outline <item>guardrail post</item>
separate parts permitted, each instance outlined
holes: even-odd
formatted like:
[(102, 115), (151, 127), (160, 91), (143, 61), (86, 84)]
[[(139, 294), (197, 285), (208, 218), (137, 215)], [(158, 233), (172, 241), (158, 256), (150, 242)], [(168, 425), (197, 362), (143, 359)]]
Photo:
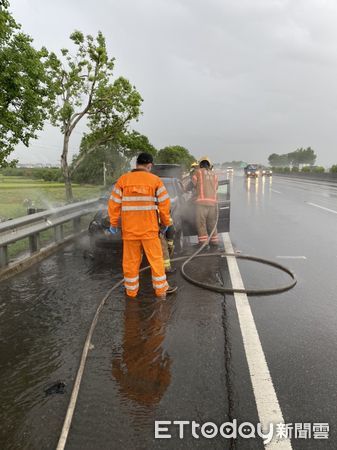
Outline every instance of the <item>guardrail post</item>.
[(29, 244), (30, 252), (31, 254), (36, 252), (39, 251), (40, 247), (40, 243), (39, 234), (37, 233), (30, 236), (29, 237)]
[(54, 238), (56, 242), (62, 241), (64, 238), (63, 226), (62, 224), (60, 225), (55, 227), (54, 230)]
[(0, 267), (6, 267), (8, 264), (8, 249), (7, 245), (0, 247)]
[(73, 220), (73, 225), (74, 231), (76, 234), (80, 233), (81, 229), (81, 217), (78, 217)]

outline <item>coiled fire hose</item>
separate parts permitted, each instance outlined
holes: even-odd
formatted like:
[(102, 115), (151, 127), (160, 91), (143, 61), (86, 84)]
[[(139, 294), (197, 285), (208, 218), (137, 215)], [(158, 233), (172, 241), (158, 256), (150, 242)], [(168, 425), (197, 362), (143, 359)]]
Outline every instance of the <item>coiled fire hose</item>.
[[(172, 262), (183, 261), (180, 271), (182, 276), (189, 282), (204, 289), (224, 294), (244, 293), (250, 296), (260, 296), (278, 294), (290, 290), (296, 285), (297, 281), (294, 274), (286, 267), (273, 261), (258, 257), (234, 253), (227, 253), (222, 251), (200, 254), (205, 247), (208, 246), (211, 236), (216, 233), (218, 218), (218, 210), (217, 212), (216, 224), (211, 232), (208, 240), (203, 243), (191, 256), (182, 256), (171, 259)], [(267, 289), (246, 289), (226, 288), (220, 285), (213, 285), (202, 282), (193, 278), (186, 273), (186, 266), (195, 259), (202, 257), (234, 257), (240, 259), (253, 261), (273, 267), (288, 274), (292, 280), (288, 285)], [(112, 292), (123, 284), (123, 278), (113, 285), (98, 305), (89, 329), (84, 345), (78, 369), (72, 391), (68, 407), (56, 450), (64, 450), (69, 433), (76, 405), (81, 382), (93, 334), (101, 311)], [(150, 269), (150, 266), (146, 266), (139, 271), (142, 272)]]

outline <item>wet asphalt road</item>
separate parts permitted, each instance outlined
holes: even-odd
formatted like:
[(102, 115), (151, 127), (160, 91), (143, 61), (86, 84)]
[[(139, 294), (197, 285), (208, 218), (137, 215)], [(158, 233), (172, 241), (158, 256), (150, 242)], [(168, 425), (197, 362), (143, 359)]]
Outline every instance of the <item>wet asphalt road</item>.
[[(148, 275), (143, 278), (142, 294), (138, 302), (126, 300), (121, 289), (112, 296), (104, 308), (94, 335), (67, 447), (72, 449), (230, 448), (231, 443), (223, 438), (194, 440), (188, 433), (182, 441), (172, 429), (172, 439), (154, 440), (154, 420), (195, 420), (200, 423), (211, 421), (219, 424), (227, 420), (259, 422), (233, 297), (203, 291), (184, 282), (177, 274), (171, 279), (180, 286), (179, 294), (165, 302), (154, 302)], [(337, 210), (337, 187), (282, 178), (250, 180), (235, 175), (232, 186), (232, 207), (231, 238), (234, 246), (242, 252), (274, 259), (290, 267), (297, 274), (298, 284), (294, 290), (277, 296), (249, 299), (281, 409), (286, 423), (329, 422), (331, 438), (327, 441), (293, 439), (292, 446), (296, 449), (337, 449), (336, 412), (337, 362), (336, 350), (337, 336), (336, 279), (337, 259), (337, 214), (319, 207)], [(55, 448), (62, 425), (85, 336), (97, 305), (113, 282), (119, 278), (119, 254), (112, 254), (97, 263), (83, 258), (83, 248), (71, 246), (20, 275), (0, 285), (0, 389), (1, 407), (0, 449), (44, 449)], [(258, 267), (249, 262), (238, 262), (246, 287), (261, 287), (284, 283), (287, 278), (265, 267)], [(226, 261), (198, 260), (191, 268), (193, 275), (204, 280), (229, 282)], [(43, 390), (58, 380), (66, 382), (66, 393), (46, 396)], [(258, 439), (241, 440), (232, 448), (260, 450), (263, 446)]]
[[(330, 426), (330, 437), (328, 441), (318, 440), (294, 439), (292, 443), (294, 449), (337, 449), (337, 306), (336, 283), (337, 261), (337, 186), (313, 183), (274, 176), (273, 179), (245, 180), (242, 176), (233, 179), (231, 237), (234, 246), (244, 253), (257, 255), (276, 260), (294, 271), (298, 280), (297, 286), (291, 291), (272, 297), (249, 299), (268, 365), (284, 418), (287, 423), (328, 422)], [(264, 276), (248, 263), (238, 262), (246, 287), (257, 287), (264, 283)], [(240, 411), (234, 410), (234, 416), (240, 416)], [(239, 377), (233, 377), (236, 386)], [(277, 280), (270, 277), (268, 282)], [(326, 210), (321, 207), (330, 209), (336, 212)]]

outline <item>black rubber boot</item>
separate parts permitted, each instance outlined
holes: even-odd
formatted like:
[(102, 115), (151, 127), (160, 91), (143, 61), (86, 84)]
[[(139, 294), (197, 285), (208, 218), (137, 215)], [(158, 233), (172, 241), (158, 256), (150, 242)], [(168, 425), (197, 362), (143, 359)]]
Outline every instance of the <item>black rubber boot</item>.
[(169, 286), (166, 292), (166, 295), (170, 295), (174, 293), (178, 290), (178, 287), (176, 286)]

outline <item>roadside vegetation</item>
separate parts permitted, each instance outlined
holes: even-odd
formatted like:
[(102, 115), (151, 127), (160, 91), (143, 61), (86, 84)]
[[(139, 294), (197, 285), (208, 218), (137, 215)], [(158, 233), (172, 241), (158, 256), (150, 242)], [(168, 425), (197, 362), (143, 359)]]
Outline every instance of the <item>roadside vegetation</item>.
[(297, 167), (272, 167), (273, 171), (276, 173), (301, 173), (299, 172), (306, 173), (323, 173), (327, 172), (323, 166), (303, 166), (301, 169)]
[[(66, 197), (63, 182), (47, 181), (37, 178), (46, 170), (50, 173), (55, 173), (53, 169), (8, 169), (0, 170), (0, 222), (26, 215), (29, 208), (36, 208), (42, 210), (64, 205), (66, 202)], [(94, 198), (99, 196), (103, 190), (102, 186), (81, 184), (73, 184), (74, 200), (79, 201)], [(11, 259), (28, 251), (29, 247), (28, 239), (23, 239), (10, 245), (8, 249), (9, 258)], [(40, 233), (40, 241), (42, 246), (47, 244), (53, 240), (54, 233), (51, 229)], [(72, 232), (73, 223), (66, 223), (63, 229), (65, 236)], [(17, 175), (4, 175), (3, 172), (13, 171)], [(90, 221), (85, 216), (82, 221)], [(30, 177), (24, 175), (30, 174)]]
[[(86, 183), (97, 185), (107, 184), (118, 177), (122, 172), (129, 169), (131, 160), (141, 151), (147, 151), (158, 157), (158, 162), (182, 162), (187, 168), (194, 158), (187, 149), (178, 145), (166, 147), (159, 151), (152, 145), (147, 137), (130, 128), (131, 124), (140, 118), (143, 99), (133, 84), (123, 76), (115, 76), (116, 59), (108, 53), (104, 36), (99, 30), (94, 37), (77, 30), (70, 34), (69, 48), (61, 48), (58, 53), (50, 52), (47, 48), (36, 49), (30, 36), (24, 33), (10, 11), (10, 4), (8, 0), (0, 0), (0, 169), (12, 167), (14, 172), (1, 175), (22, 177), (20, 188), (25, 190), (24, 197), (29, 197), (41, 203), (43, 197), (50, 201), (72, 201), (82, 198), (90, 188), (76, 185)], [(37, 136), (37, 132), (43, 129), (46, 119), (59, 129), (63, 139), (60, 148), (60, 168), (35, 170), (30, 173), (15, 172), (16, 161), (9, 158), (19, 142), (27, 147)], [(80, 122), (85, 120), (87, 126), (78, 151), (73, 160), (69, 162), (69, 145), (74, 131)], [(5, 207), (0, 201), (0, 215), (16, 216), (24, 212), (21, 202), (25, 199), (19, 197)], [(40, 186), (34, 186), (39, 190), (33, 191), (32, 179), (55, 184)], [(2, 179), (2, 189), (10, 188), (15, 190), (14, 182)], [(60, 193), (61, 182), (65, 188), (65, 195)], [(8, 192), (8, 199), (13, 195)]]
[[(47, 209), (52, 207), (65, 205), (66, 199), (63, 182), (51, 182), (40, 179), (30, 178), (22, 176), (10, 176), (4, 175), (0, 170), (0, 221), (6, 220), (12, 218), (16, 218), (27, 214), (27, 210), (29, 206), (41, 209)], [(102, 190), (101, 186), (74, 184), (74, 198), (79, 201), (98, 196)]]

